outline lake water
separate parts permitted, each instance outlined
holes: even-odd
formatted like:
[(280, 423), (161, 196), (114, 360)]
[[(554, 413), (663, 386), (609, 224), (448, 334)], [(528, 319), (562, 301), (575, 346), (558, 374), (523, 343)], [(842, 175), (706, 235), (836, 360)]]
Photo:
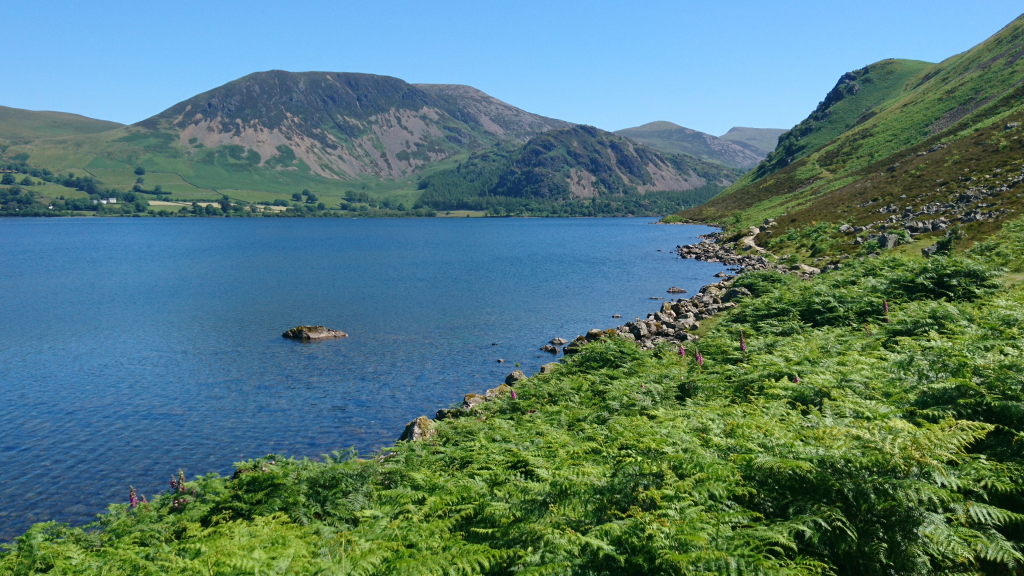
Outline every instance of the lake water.
[[(608, 328), (657, 310), (659, 297), (673, 284), (694, 292), (724, 268), (716, 264), (681, 260), (672, 250), (711, 230), (702, 226), (654, 225), (651, 219), (401, 219), (397, 220), (173, 219), (0, 219), (0, 463), (0, 540), (10, 539), (36, 521), (89, 522), (111, 502), (126, 502), (129, 484), (148, 496), (165, 489), (172, 474), (230, 473), (234, 462), (273, 453), (310, 458), (352, 446), (366, 454), (394, 442), (407, 421), (459, 402), (464, 394), (496, 386), (519, 363), (529, 375), (553, 357), (537, 349), (553, 337), (571, 339), (591, 328)], [(297, 324), (324, 324), (350, 333), (347, 339), (305, 344), (281, 339), (281, 332)]]

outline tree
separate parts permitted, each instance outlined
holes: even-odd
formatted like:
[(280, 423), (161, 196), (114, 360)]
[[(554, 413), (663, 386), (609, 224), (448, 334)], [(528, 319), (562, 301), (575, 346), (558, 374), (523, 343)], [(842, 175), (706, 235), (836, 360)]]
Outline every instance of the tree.
[(141, 166), (137, 166), (134, 171), (134, 174), (138, 176), (142, 176), (146, 173), (145, 169)]
[(9, 173), (5, 173), (1, 179), (0, 177), (0, 184), (5, 185), (15, 185), (15, 178), (13, 174)]

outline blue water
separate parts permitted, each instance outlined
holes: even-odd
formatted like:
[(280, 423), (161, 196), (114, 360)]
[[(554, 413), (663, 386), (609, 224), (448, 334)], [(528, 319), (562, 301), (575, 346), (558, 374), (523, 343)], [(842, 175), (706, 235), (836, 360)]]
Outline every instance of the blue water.
[[(658, 309), (653, 300), (675, 284), (693, 292), (721, 269), (720, 265), (682, 260), (673, 254), (675, 245), (694, 242), (707, 227), (654, 225), (650, 219), (444, 219), (359, 220), (185, 219), (0, 219), (0, 479), (0, 539), (9, 539), (37, 521), (88, 522), (109, 503), (126, 501), (129, 484), (149, 495), (165, 489), (168, 478), (180, 468), (190, 477), (211, 472), (230, 473), (235, 462), (272, 453), (314, 457), (351, 446), (368, 453), (394, 442), (407, 421), (460, 401), (463, 395), (495, 386), (519, 363), (528, 374), (553, 358), (537, 348), (555, 336), (571, 339), (589, 329), (611, 327)], [(306, 344), (281, 339), (281, 331), (298, 324), (324, 324), (350, 333), (348, 339)]]

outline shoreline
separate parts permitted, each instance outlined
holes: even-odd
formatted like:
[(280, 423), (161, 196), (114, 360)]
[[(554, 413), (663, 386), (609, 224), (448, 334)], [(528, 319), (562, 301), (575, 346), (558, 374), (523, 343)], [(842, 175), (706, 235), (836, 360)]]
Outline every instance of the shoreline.
[[(699, 340), (698, 331), (701, 322), (725, 310), (735, 307), (738, 299), (752, 294), (744, 288), (735, 288), (731, 285), (740, 273), (757, 270), (784, 270), (764, 257), (765, 251), (752, 243), (739, 242), (755, 248), (759, 255), (741, 254), (734, 249), (735, 243), (724, 242), (722, 230), (699, 236), (700, 241), (694, 244), (675, 246), (675, 252), (680, 258), (722, 263), (732, 271), (715, 274), (722, 280), (704, 285), (691, 297), (665, 300), (659, 310), (616, 327), (607, 329), (592, 329), (565, 344), (562, 349), (563, 358), (578, 352), (585, 345), (606, 336), (615, 336), (636, 342), (643, 350), (650, 350), (663, 343), (669, 342), (682, 343)], [(507, 375), (503, 383), (482, 393), (472, 392), (466, 394), (460, 406), (439, 409), (432, 419), (425, 415), (418, 416), (406, 425), (398, 441), (416, 441), (434, 436), (432, 426), (436, 421), (468, 415), (477, 405), (504, 396), (515, 396), (514, 385), (529, 376), (517, 369)], [(539, 374), (545, 374), (557, 369), (562, 360), (556, 359), (541, 366)], [(551, 352), (552, 348), (557, 359), (557, 350), (553, 341), (539, 349)], [(801, 270), (806, 275), (817, 273), (817, 269)], [(746, 240), (757, 234), (754, 227)]]

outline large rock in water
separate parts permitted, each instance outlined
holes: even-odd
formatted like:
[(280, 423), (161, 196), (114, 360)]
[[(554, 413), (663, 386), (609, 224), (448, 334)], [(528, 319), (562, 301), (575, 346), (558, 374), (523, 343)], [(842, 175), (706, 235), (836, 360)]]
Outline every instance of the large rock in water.
[(328, 328), (324, 326), (297, 326), (284, 332), (281, 337), (298, 340), (307, 341), (346, 338), (348, 334), (341, 331)]

